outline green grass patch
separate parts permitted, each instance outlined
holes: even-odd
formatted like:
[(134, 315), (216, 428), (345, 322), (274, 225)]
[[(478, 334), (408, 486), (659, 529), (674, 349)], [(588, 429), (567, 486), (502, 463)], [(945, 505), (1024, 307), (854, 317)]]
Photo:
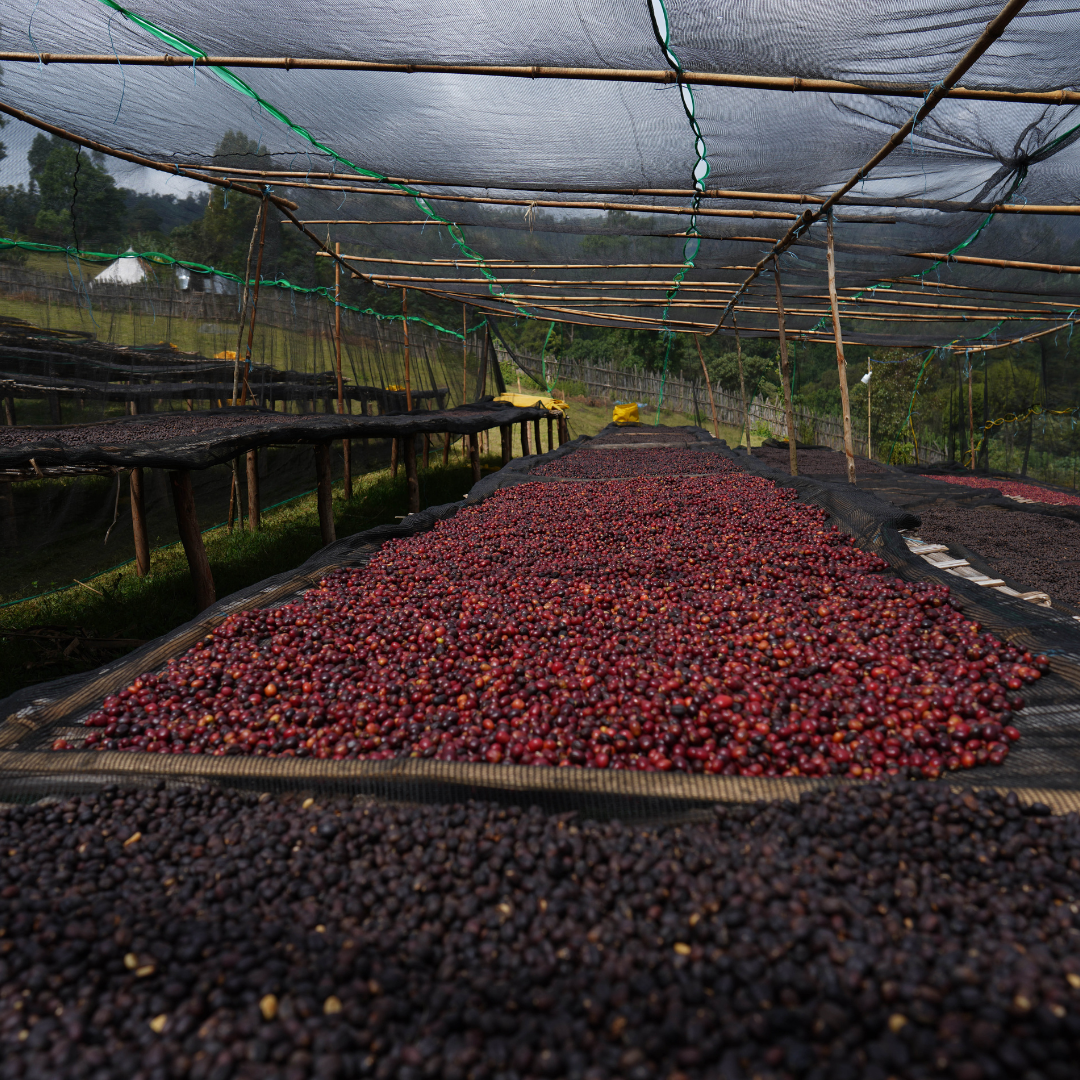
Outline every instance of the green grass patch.
[[(28, 685), (91, 669), (177, 627), (197, 615), (184, 549), (176, 543), (152, 550), (150, 575), (139, 580), (133, 562), (53, 593), (0, 608), (0, 698)], [(202, 534), (219, 598), (271, 576), (294, 569), (322, 547), (315, 495), (310, 493), (264, 512), (260, 532), (212, 528)], [(385, 468), (354, 478), (353, 498), (346, 502), (341, 482), (334, 485), (334, 505), (337, 534), (342, 537), (395, 521), (408, 510), (404, 470), (392, 479)], [(445, 468), (440, 464), (418, 471), (422, 508), (458, 500), (472, 485), (471, 470), (458, 459)], [(486, 475), (499, 467), (498, 458), (486, 457), (481, 468)], [(117, 643), (97, 648), (95, 641)]]

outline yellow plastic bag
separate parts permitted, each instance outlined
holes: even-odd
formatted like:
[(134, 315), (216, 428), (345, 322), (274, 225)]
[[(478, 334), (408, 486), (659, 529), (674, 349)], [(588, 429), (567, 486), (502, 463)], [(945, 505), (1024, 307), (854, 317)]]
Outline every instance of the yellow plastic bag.
[(538, 406), (549, 409), (559, 409), (565, 412), (569, 410), (568, 404), (561, 399), (541, 394), (521, 394), (509, 392), (494, 397), (494, 401), (521, 407)]
[(634, 402), (629, 403), (621, 403), (615, 404), (613, 411), (612, 420), (615, 423), (639, 423), (639, 418), (638, 405)]

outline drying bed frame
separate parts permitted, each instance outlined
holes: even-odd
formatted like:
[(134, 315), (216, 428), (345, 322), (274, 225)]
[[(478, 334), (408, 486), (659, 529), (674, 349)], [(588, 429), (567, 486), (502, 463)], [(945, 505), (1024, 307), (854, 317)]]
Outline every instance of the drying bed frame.
[[(552, 812), (577, 811), (588, 817), (654, 820), (696, 816), (717, 803), (749, 803), (774, 799), (795, 799), (808, 790), (860, 782), (843, 779), (775, 778), (557, 768), (427, 760), (353, 761), (46, 749), (53, 738), (77, 736), (79, 721), (111, 693), (187, 650), (235, 612), (287, 604), (337, 568), (362, 566), (390, 539), (415, 535), (512, 485), (580, 482), (531, 474), (537, 464), (577, 452), (593, 440), (583, 436), (546, 454), (516, 460), (474, 486), (466, 499), (413, 514), (399, 525), (377, 527), (326, 547), (294, 571), (273, 577), (223, 599), (190, 622), (121, 659), (93, 671), (23, 690), (0, 702), (0, 801), (20, 801), (97, 789), (103, 785), (207, 784), (261, 791), (360, 795), (404, 803), (446, 803), (481, 797), (511, 805), (538, 805)], [(749, 472), (796, 491), (799, 500), (826, 510), (832, 523), (883, 558), (898, 577), (946, 584), (970, 617), (1018, 647), (1050, 657), (1051, 672), (1026, 692), (1027, 706), (1016, 721), (1023, 735), (1003, 767), (983, 767), (938, 781), (948, 786), (1013, 789), (1025, 803), (1044, 803), (1059, 812), (1080, 811), (1080, 627), (1069, 615), (996, 594), (944, 573), (911, 553), (898, 530), (917, 527), (919, 519), (860, 489), (782, 474), (698, 428), (680, 428), (689, 450), (723, 456)], [(648, 427), (620, 425), (618, 430), (647, 434)]]

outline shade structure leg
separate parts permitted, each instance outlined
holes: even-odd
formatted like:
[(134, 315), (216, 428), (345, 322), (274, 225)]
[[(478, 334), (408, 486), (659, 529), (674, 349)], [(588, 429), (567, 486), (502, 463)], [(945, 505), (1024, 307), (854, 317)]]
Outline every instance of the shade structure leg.
[(451, 440), (450, 433), (446, 432), (443, 436), (443, 449), (442, 462), (443, 466), (447, 466), (449, 464), (449, 460)]
[(317, 483), (317, 501), (322, 540), (324, 545), (332, 544), (336, 539), (332, 500), (332, 481), (329, 443), (323, 442), (315, 445), (314, 449)]
[(774, 269), (779, 339), (781, 379), (785, 406), (785, 414), (789, 448), (789, 469), (792, 476), (798, 475), (797, 456), (797, 442), (792, 400), (791, 369), (785, 325), (785, 315), (778, 264), (774, 261)]
[(396, 478), (398, 465), (398, 439), (394, 438), (391, 442), (391, 453), (390, 474), (392, 479)]
[(430, 434), (425, 433), (423, 436), (423, 466), (425, 469), (429, 468), (431, 438)]
[(478, 483), (481, 477), (478, 437), (476, 433), (468, 435), (468, 448), (470, 461), (472, 469), (472, 474), (473, 482)]
[(541, 423), (540, 419), (536, 419), (533, 423), (533, 428), (534, 440), (537, 454), (542, 453), (541, 430)]
[(833, 222), (833, 217), (831, 209), (827, 216), (827, 263), (830, 300), (835, 340), (842, 410), (844, 449), (847, 462), (848, 483), (856, 484), (856, 478), (849, 391), (836, 289)]
[(248, 515), (248, 527), (250, 531), (256, 531), (260, 529), (261, 506), (258, 470), (258, 451), (253, 449), (246, 453), (246, 472)]
[(351, 445), (351, 440), (345, 439), (342, 443), (344, 467), (343, 474), (344, 498), (351, 501), (352, 493)]
[(568, 426), (568, 422), (565, 414), (561, 410), (558, 418), (559, 434), (559, 442), (560, 446), (570, 441)]
[(547, 420), (547, 435), (548, 449), (549, 453), (554, 447), (553, 434), (553, 418), (549, 416)]
[(143, 468), (137, 466), (131, 470), (129, 481), (134, 543), (136, 556), (136, 575), (141, 578), (146, 576), (150, 567), (150, 552), (145, 513), (144, 482)]
[(522, 456), (530, 456), (528, 425), (528, 421), (522, 421), (520, 425), (520, 433), (522, 449)]
[(504, 466), (512, 460), (512, 427), (509, 425), (502, 425), (499, 429), (500, 433), (501, 451), (501, 461)]
[(190, 473), (186, 470), (169, 471), (170, 483), (180, 538), (185, 551), (194, 588), (197, 610), (201, 611), (213, 604), (216, 598), (215, 586), (198, 523)]
[(419, 488), (417, 474), (417, 458), (415, 440), (415, 436), (409, 434), (402, 439), (408, 501), (408, 514), (416, 514), (420, 511)]
[(3, 400), (5, 423), (9, 426), (15, 426), (17, 422), (16, 417), (15, 400), (13, 396), (5, 396)]

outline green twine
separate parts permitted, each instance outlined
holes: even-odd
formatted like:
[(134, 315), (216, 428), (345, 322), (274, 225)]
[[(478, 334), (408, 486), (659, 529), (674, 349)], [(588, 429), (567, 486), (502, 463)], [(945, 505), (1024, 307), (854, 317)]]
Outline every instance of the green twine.
[[(295, 123), (281, 110), (261, 97), (252, 87), (225, 67), (218, 65), (207, 65), (209, 69), (231, 88), (253, 100), (272, 117), (336, 161), (362, 176), (388, 183), (388, 176), (357, 165), (314, 137), (307, 129)], [(389, 183), (391, 187), (411, 195), (416, 206), (429, 220), (446, 227), (453, 241), (463, 254), (473, 262), (487, 281), (489, 290), (494, 296), (501, 296), (504, 291), (482, 256), (469, 246), (460, 227), (439, 215), (418, 190), (401, 183)], [(207, 54), (196, 46), (145, 18), (126, 9), (114, 0), (100, 0), (104, 5), (117, 12), (169, 46), (195, 60), (207, 60)], [(514, 308), (524, 317), (533, 317), (515, 303)]]
[[(123, 253), (81, 252), (74, 248), (29, 241), (0, 238), (0, 252), (15, 249), (51, 254), (60, 254), (96, 265), (122, 258), (138, 258), (159, 266), (178, 266), (197, 273), (215, 275), (242, 285), (246, 283), (241, 276), (193, 261), (179, 259), (161, 252)], [(381, 321), (402, 321), (404, 316), (384, 314), (370, 308), (365, 308), (335, 301), (332, 286), (306, 287), (295, 285), (283, 278), (260, 279), (259, 286), (281, 288), (305, 295), (319, 296), (344, 310), (373, 317)], [(463, 340), (466, 333), (471, 334), (487, 325), (486, 318), (464, 332), (446, 328), (421, 316), (409, 315), (407, 321), (425, 325), (439, 332)], [(252, 279), (246, 285), (254, 286), (256, 280)]]

